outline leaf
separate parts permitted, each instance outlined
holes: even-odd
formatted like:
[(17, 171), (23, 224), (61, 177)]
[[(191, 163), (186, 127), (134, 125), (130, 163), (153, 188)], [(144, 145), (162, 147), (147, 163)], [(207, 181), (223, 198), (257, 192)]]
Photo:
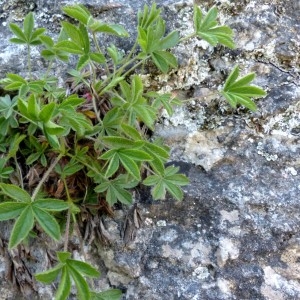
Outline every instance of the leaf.
[(178, 31), (174, 31), (172, 32), (160, 41), (159, 45), (159, 49), (157, 50), (162, 50), (169, 49), (177, 45), (179, 42), (180, 36), (179, 38), (179, 33)]
[(31, 196), (25, 191), (19, 187), (15, 185), (11, 184), (0, 183), (0, 186), (2, 193), (16, 201), (21, 202), (30, 203), (31, 201)]
[(28, 235), (34, 224), (34, 217), (32, 209), (30, 205), (28, 205), (23, 211), (18, 218), (15, 223), (11, 232), (9, 243), (9, 249), (15, 248), (18, 244), (22, 242)]
[(55, 218), (49, 214), (49, 213), (44, 210), (39, 208), (35, 205), (33, 205), (32, 208), (35, 217), (39, 224), (48, 235), (53, 239), (57, 241), (59, 240), (61, 236), (60, 231), (59, 225)]
[(141, 161), (147, 161), (152, 160), (152, 157), (144, 151), (135, 149), (121, 149), (118, 153), (123, 156), (125, 156), (134, 160)]
[(84, 47), (83, 40), (83, 39), (79, 30), (75, 25), (68, 23), (70, 22), (64, 22), (64, 20), (61, 24), (63, 29), (67, 34), (71, 40), (73, 42), (82, 48)]
[(72, 6), (67, 6), (62, 9), (64, 13), (73, 18), (77, 20), (81, 23), (85, 25), (87, 25), (88, 20), (91, 15), (87, 9), (82, 5), (74, 5)]
[(151, 54), (151, 57), (156, 66), (164, 73), (166, 73), (169, 71), (169, 67), (177, 67), (177, 61), (175, 57), (171, 53), (164, 51), (156, 51)]
[(90, 56), (89, 58), (89, 56), (85, 54), (85, 55), (80, 56), (77, 63), (76, 68), (77, 70), (81, 70), (83, 68), (88, 64)]
[(92, 292), (91, 295), (91, 300), (120, 300), (122, 296), (122, 291), (117, 289), (111, 289), (106, 291), (100, 292)]
[(103, 137), (102, 140), (105, 146), (109, 148), (137, 148), (142, 146), (144, 144), (140, 143), (135, 143), (131, 140), (126, 138), (120, 137), (114, 137), (111, 136), (107, 137)]
[(96, 277), (100, 276), (100, 272), (98, 271), (93, 267), (87, 263), (77, 260), (72, 259), (68, 259), (67, 264), (75, 269), (80, 273), (85, 276), (92, 277)]
[(63, 252), (60, 251), (56, 252), (58, 259), (61, 263), (66, 263), (67, 260), (71, 257), (71, 253), (69, 252)]
[(43, 130), (49, 134), (50, 135), (59, 135), (64, 133), (65, 131), (65, 129), (61, 126), (58, 125), (51, 121), (49, 121), (43, 124)]
[(105, 56), (101, 53), (90, 53), (90, 58), (91, 60), (100, 64), (104, 63), (105, 61)]
[(83, 277), (78, 271), (77, 269), (76, 269), (72, 266), (68, 264), (68, 269), (69, 273), (74, 281), (77, 289), (78, 294), (77, 295), (79, 300), (89, 300), (90, 298), (90, 291), (87, 283)]
[(134, 160), (130, 158), (125, 155), (123, 155), (119, 154), (119, 158), (122, 163), (122, 164), (125, 168), (129, 174), (131, 174), (137, 181), (141, 180), (140, 171), (138, 166)]
[[(19, 41), (20, 41), (20, 43), (26, 44), (26, 37), (21, 28), (15, 24), (14, 23), (10, 23), (9, 26), (11, 31), (17, 36)], [(12, 42), (14, 42), (13, 40)]]
[(53, 102), (50, 103), (44, 106), (41, 110), (39, 114), (39, 118), (42, 122), (46, 123), (49, 122), (52, 117), (53, 114), (55, 109), (55, 103)]
[(129, 35), (127, 31), (125, 30), (123, 26), (116, 24), (110, 24), (102, 23), (98, 21), (97, 21), (88, 27), (88, 28), (94, 32), (100, 32), (108, 34), (110, 34), (122, 37), (128, 37)]
[(196, 35), (205, 40), (214, 47), (219, 43), (233, 49), (235, 46), (233, 39), (232, 40), (233, 35), (233, 31), (227, 26), (219, 26), (216, 20), (218, 11), (216, 7), (212, 7), (208, 12), (206, 16), (204, 17), (199, 7), (195, 5), (194, 8), (194, 26)]
[(255, 74), (253, 73), (248, 74), (238, 80), (239, 70), (238, 66), (235, 66), (231, 73), (229, 75), (224, 85), (224, 87), (221, 93), (227, 100), (231, 106), (235, 108), (238, 103), (248, 108), (253, 111), (255, 111), (256, 107), (255, 103), (250, 98), (257, 98), (261, 97), (266, 96), (266, 92), (259, 87), (249, 85), (255, 78)]
[(189, 182), (188, 178), (182, 174), (176, 174), (178, 171), (180, 169), (172, 166), (168, 166), (165, 170), (164, 174), (156, 175), (151, 175), (146, 178), (142, 183), (148, 186), (153, 186), (152, 191), (151, 190), (152, 195), (155, 200), (160, 199), (164, 199), (166, 192), (167, 190), (174, 198), (181, 201), (183, 197), (183, 193), (179, 186), (187, 185)]
[(33, 32), (34, 24), (34, 20), (33, 13), (31, 12), (29, 12), (26, 16), (24, 20), (23, 27), (24, 34), (26, 37), (27, 42), (30, 42), (32, 33)]
[(107, 168), (105, 173), (105, 177), (108, 178), (112, 176), (119, 168), (119, 159), (118, 154), (115, 153), (111, 159), (110, 160)]
[(39, 199), (35, 200), (33, 204), (31, 204), (35, 207), (37, 207), (43, 210), (52, 211), (60, 211), (69, 209), (69, 204), (66, 202), (62, 200), (50, 198), (42, 198), (44, 199)]
[(129, 125), (125, 123), (124, 123), (120, 125), (122, 126), (121, 127), (125, 134), (130, 138), (131, 138), (135, 140), (141, 140), (141, 136), (139, 132), (134, 127)]
[(61, 270), (62, 272), (59, 285), (55, 295), (55, 300), (66, 300), (68, 297), (70, 293), (71, 289), (71, 282), (69, 273), (67, 269), (67, 266), (63, 266)]
[(11, 139), (10, 144), (8, 152), (8, 157), (6, 158), (15, 158), (20, 146), (20, 144), (26, 137), (26, 135), (21, 135), (18, 133), (14, 135), (12, 141)]
[(63, 51), (74, 54), (84, 54), (83, 48), (81, 47), (75, 43), (71, 41), (61, 41), (56, 44), (56, 48)]
[(55, 280), (63, 267), (62, 263), (55, 266), (55, 267), (43, 272), (39, 273), (38, 273), (34, 275), (36, 279), (37, 280), (43, 283), (48, 284), (49, 284)]
[(0, 221), (3, 221), (16, 218), (17, 216), (21, 214), (22, 211), (26, 208), (27, 204), (25, 203), (7, 202), (5, 202), (0, 204)]

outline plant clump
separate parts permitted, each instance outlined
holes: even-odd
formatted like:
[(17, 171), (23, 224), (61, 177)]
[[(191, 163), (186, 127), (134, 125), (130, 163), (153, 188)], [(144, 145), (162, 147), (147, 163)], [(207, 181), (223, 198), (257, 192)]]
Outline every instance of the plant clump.
[[(180, 105), (181, 101), (170, 94), (162, 94), (145, 89), (141, 78), (143, 65), (150, 60), (162, 73), (166, 73), (172, 68), (177, 68), (177, 59), (169, 50), (186, 39), (196, 37), (201, 38), (213, 46), (220, 44), (234, 49), (233, 33), (230, 27), (217, 23), (217, 8), (213, 7), (204, 15), (198, 6), (194, 6), (194, 34), (182, 38), (177, 30), (167, 33), (165, 23), (161, 16), (161, 10), (154, 4), (150, 7), (146, 6), (138, 14), (137, 37), (131, 51), (126, 55), (114, 45), (105, 48), (100, 42), (99, 36), (106, 34), (124, 38), (128, 37), (127, 29), (117, 24), (108, 24), (95, 19), (83, 5), (65, 6), (62, 11), (75, 22), (63, 21), (61, 31), (56, 41), (47, 35), (45, 28), (35, 28), (33, 14), (29, 13), (25, 18), (22, 28), (15, 24), (9, 24), (14, 37), (10, 41), (17, 44), (25, 45), (27, 50), (28, 77), (10, 73), (0, 81), (1, 88), (8, 93), (0, 99), (0, 190), (1, 194), (0, 221), (14, 219), (8, 246), (10, 250), (29, 240), (39, 228), (55, 241), (60, 241), (64, 233), (64, 247), (57, 252), (57, 265), (34, 276), (38, 281), (49, 284), (60, 277), (55, 299), (68, 299), (72, 284), (76, 286), (78, 299), (119, 299), (123, 293), (115, 289), (103, 292), (95, 292), (92, 281), (85, 279), (98, 277), (99, 273), (94, 267), (85, 262), (71, 258), (68, 245), (72, 230), (77, 228), (78, 217), (82, 211), (98, 215), (98, 208), (106, 205), (107, 212), (118, 203), (129, 205), (133, 203), (132, 190), (140, 185), (150, 186), (153, 199), (164, 199), (167, 193), (176, 200), (183, 200), (182, 186), (189, 184), (188, 178), (179, 172), (179, 168), (167, 164), (169, 157), (169, 148), (160, 140), (148, 139), (163, 108), (171, 116), (175, 105)], [(249, 74), (238, 80), (239, 70), (236, 66), (228, 78), (221, 93), (233, 107), (242, 105), (252, 110), (257, 109), (252, 99), (266, 95), (261, 88), (250, 85), (256, 75)], [(77, 57), (76, 68), (67, 71), (71, 78), (66, 88), (60, 87), (56, 79), (49, 74), (54, 61), (58, 60), (68, 63), (71, 54)], [(47, 72), (39, 79), (34, 78), (31, 68), (31, 48), (39, 46), (41, 55), (49, 64)]]

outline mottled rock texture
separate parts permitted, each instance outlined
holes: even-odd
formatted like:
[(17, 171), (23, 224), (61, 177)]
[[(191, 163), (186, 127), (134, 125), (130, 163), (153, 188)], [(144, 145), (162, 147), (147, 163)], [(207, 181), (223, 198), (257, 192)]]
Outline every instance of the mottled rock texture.
[[(104, 246), (97, 239), (91, 248), (89, 256), (94, 265), (103, 270), (104, 278), (95, 283), (99, 287), (115, 286), (124, 289), (124, 299), (169, 300), (181, 299), (198, 300), (249, 299), (284, 300), (300, 298), (300, 91), (300, 5), (298, 0), (267, 0), (219, 1), (196, 1), (205, 11), (213, 4), (219, 6), (221, 22), (229, 25), (235, 30), (237, 49), (229, 50), (222, 47), (212, 48), (205, 43), (193, 40), (177, 47), (174, 52), (179, 58), (180, 68), (163, 77), (152, 73), (146, 76), (149, 84), (177, 94), (184, 100), (189, 100), (170, 118), (163, 115), (157, 126), (155, 134), (164, 138), (166, 143), (172, 147), (172, 160), (189, 176), (191, 183), (185, 190), (185, 199), (179, 203), (170, 198), (163, 201), (153, 202), (146, 188), (136, 192), (137, 207), (115, 211), (115, 219), (107, 218), (103, 221), (111, 246)], [(7, 39), (10, 35), (7, 26), (8, 22), (22, 20), (25, 14), (31, 10), (36, 13), (38, 25), (46, 26), (53, 35), (57, 34), (60, 20), (64, 18), (58, 7), (74, 1), (24, 1), (2, 0), (0, 4), (0, 76), (8, 72), (22, 72), (25, 68), (25, 62), (22, 58), (22, 48), (8, 44)], [(242, 108), (233, 111), (216, 92), (232, 68), (237, 63), (241, 66), (242, 74), (252, 71), (257, 73), (256, 83), (268, 91), (268, 96), (258, 101), (258, 111), (253, 114)], [(136, 10), (151, 1), (81, 1), (102, 19), (123, 24), (133, 36)], [(160, 0), (158, 4), (163, 7), (169, 29), (180, 28), (183, 35), (192, 31), (192, 1)], [(21, 261), (16, 261), (14, 266), (21, 274), (22, 282), (30, 281), (30, 274), (45, 267), (45, 251), (37, 245), (32, 245), (37, 262), (26, 262), (26, 249), (20, 250)], [(2, 250), (0, 299), (23, 299), (5, 280), (5, 263), (8, 253)], [(36, 285), (28, 293), (31, 298), (50, 299), (53, 291)], [(142, 227), (135, 231), (134, 216), (138, 212), (144, 219)], [(46, 64), (37, 57), (34, 69), (36, 76)], [(127, 50), (132, 42), (117, 40), (119, 47)], [(64, 76), (63, 66), (57, 66), (57, 76)]]

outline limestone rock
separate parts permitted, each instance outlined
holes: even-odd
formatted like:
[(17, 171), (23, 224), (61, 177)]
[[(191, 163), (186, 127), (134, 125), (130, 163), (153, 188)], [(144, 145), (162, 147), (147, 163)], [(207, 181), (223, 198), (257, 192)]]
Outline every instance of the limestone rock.
[[(221, 47), (213, 48), (204, 42), (193, 40), (172, 50), (179, 58), (180, 68), (167, 75), (151, 75), (151, 83), (163, 91), (171, 91), (178, 94), (185, 102), (171, 118), (164, 114), (156, 126), (155, 135), (163, 138), (172, 149), (172, 163), (177, 165), (189, 176), (191, 183), (185, 190), (185, 200), (176, 203), (173, 199), (153, 202), (147, 189), (141, 189), (137, 197), (137, 206), (144, 220), (142, 227), (133, 229), (121, 239), (120, 232), (126, 217), (126, 209), (117, 211), (114, 219), (106, 218), (102, 224), (111, 235), (111, 246), (105, 246), (96, 240), (89, 256), (94, 265), (100, 268), (106, 277), (96, 282), (98, 288), (113, 286), (124, 289), (124, 299), (168, 300), (183, 299), (203, 300), (246, 299), (268, 300), (281, 299), (300, 299), (299, 269), (300, 243), (300, 143), (300, 79), (299, 75), (300, 57), (300, 9), (298, 0), (269, 0), (217, 1), (194, 1), (206, 10), (215, 3), (219, 9), (221, 22), (229, 25), (235, 30), (237, 49), (231, 50)], [(26, 65), (22, 57), (24, 49), (8, 44), (7, 39), (10, 35), (7, 27), (9, 22), (22, 20), (25, 14), (32, 10), (36, 13), (38, 25), (46, 26), (54, 37), (57, 33), (59, 21), (64, 18), (59, 9), (61, 5), (69, 4), (74, 1), (48, 1), (36, 0), (26, 1), (2, 0), (0, 11), (0, 41), (1, 45), (0, 64), (0, 75), (10, 72), (24, 72)], [(217, 93), (230, 70), (237, 63), (241, 66), (242, 74), (252, 71), (257, 73), (256, 84), (268, 90), (268, 96), (257, 101), (258, 111), (251, 113), (242, 108), (233, 111)], [(136, 10), (149, 1), (95, 1), (80, 1), (87, 5), (103, 20), (123, 24), (134, 35)], [(168, 29), (180, 28), (183, 35), (192, 31), (192, 1), (171, 0), (156, 3), (164, 8)], [(8, 287), (5, 278), (4, 258), (0, 259), (1, 299), (21, 299), (16, 290)], [(43, 266), (27, 262), (23, 264), (32, 271), (41, 270), (44, 265), (45, 247), (34, 244), (36, 256)], [(37, 284), (36, 298), (50, 299), (53, 292)], [(36, 76), (46, 67), (45, 62), (38, 58), (38, 53), (33, 53), (36, 63), (34, 69)], [(133, 42), (129, 40), (117, 40), (118, 46), (126, 51)], [(63, 66), (57, 66), (56, 75), (63, 78), (65, 70)]]

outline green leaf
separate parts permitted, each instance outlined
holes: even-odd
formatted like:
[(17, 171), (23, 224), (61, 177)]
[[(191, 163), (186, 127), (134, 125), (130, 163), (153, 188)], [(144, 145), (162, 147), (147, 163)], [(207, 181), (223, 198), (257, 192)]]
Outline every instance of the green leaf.
[(100, 64), (104, 63), (105, 61), (105, 56), (101, 53), (90, 53), (90, 56), (89, 56), (91, 60)]
[(84, 47), (83, 40), (83, 38), (79, 30), (75, 25), (71, 24), (68, 22), (61, 22), (63, 30), (67, 33), (67, 34), (70, 38), (72, 42), (73, 42), (82, 48)]
[(87, 54), (83, 54), (85, 55), (80, 56), (77, 63), (76, 68), (78, 70), (80, 70), (85, 67), (88, 63), (90, 58)]
[(144, 144), (142, 143), (135, 143), (131, 140), (126, 138), (120, 137), (114, 137), (111, 136), (107, 137), (103, 137), (102, 140), (105, 146), (109, 148), (138, 148), (142, 146)]
[(72, 266), (68, 264), (68, 269), (69, 273), (74, 281), (77, 289), (78, 294), (77, 295), (79, 300), (89, 300), (90, 298), (90, 291), (88, 285), (86, 281), (83, 277), (79, 272), (79, 271)]
[(27, 100), (28, 104), (27, 109), (27, 114), (30, 119), (36, 121), (38, 120), (38, 116), (40, 111), (40, 108), (37, 102), (37, 100), (36, 98), (32, 93)]
[(0, 204), (0, 221), (3, 221), (15, 218), (19, 215), (20, 215), (23, 210), (25, 209), (28, 204), (24, 203), (9, 202), (5, 202)]
[(63, 51), (74, 54), (84, 54), (83, 48), (75, 43), (71, 41), (61, 41), (56, 44), (56, 48)]
[(43, 210), (50, 211), (60, 211), (69, 209), (69, 204), (66, 202), (62, 200), (50, 198), (45, 198), (41, 199), (34, 200), (33, 207), (37, 207)]
[(25, 191), (19, 187), (15, 185), (11, 184), (0, 183), (0, 186), (2, 193), (16, 201), (21, 202), (31, 203), (31, 196)]
[(123, 155), (119, 154), (119, 158), (122, 163), (122, 164), (125, 168), (127, 172), (133, 176), (136, 180), (141, 180), (140, 171), (140, 170), (138, 166), (134, 160), (130, 158), (125, 155)]
[(177, 67), (177, 61), (175, 57), (171, 53), (164, 51), (156, 51), (151, 54), (151, 57), (156, 66), (164, 73), (166, 73), (169, 71), (169, 67)]
[(150, 10), (149, 12), (149, 7), (146, 5), (144, 5), (144, 9), (143, 12), (139, 11), (138, 14), (138, 22), (139, 26), (146, 29), (147, 28), (157, 21), (160, 17), (161, 9), (157, 9), (156, 3), (152, 3), (152, 5)]
[(266, 92), (259, 87), (249, 85), (255, 78), (255, 74), (251, 73), (246, 75), (238, 80), (237, 79), (239, 75), (239, 69), (236, 65), (229, 75), (224, 85), (224, 87), (221, 93), (227, 100), (231, 106), (235, 108), (238, 103), (248, 108), (253, 111), (255, 111), (256, 107), (255, 103), (250, 98), (257, 98), (261, 97), (266, 96)]
[(152, 160), (152, 157), (144, 151), (135, 149), (122, 149), (117, 152), (121, 155), (124, 156), (125, 156), (134, 160), (141, 161), (147, 161)]
[(121, 127), (124, 132), (128, 137), (133, 139), (136, 140), (142, 140), (141, 135), (134, 127), (129, 125), (125, 123), (121, 124)]
[(102, 23), (98, 21), (97, 21), (88, 27), (94, 32), (100, 32), (108, 34), (110, 34), (122, 37), (128, 37), (129, 35), (128, 33), (123, 26), (116, 24), (110, 24)]
[(49, 121), (43, 124), (43, 130), (49, 134), (52, 135), (59, 135), (64, 133), (65, 131), (65, 129), (61, 126), (58, 125), (51, 121)]
[(8, 152), (8, 158), (12, 158), (16, 157), (16, 155), (20, 147), (20, 143), (26, 138), (26, 135), (21, 135), (18, 133), (14, 135), (12, 141), (11, 139), (10, 144)]
[(41, 121), (45, 123), (49, 122), (53, 115), (55, 108), (55, 103), (53, 102), (50, 103), (44, 106), (41, 110), (39, 114), (39, 118)]
[(157, 50), (162, 50), (169, 49), (175, 46), (179, 43), (180, 36), (178, 31), (174, 31), (172, 32), (160, 41), (159, 45), (159, 49)]
[(87, 9), (82, 5), (74, 5), (72, 6), (67, 6), (62, 9), (64, 13), (73, 18), (77, 20), (81, 23), (85, 25), (87, 25), (88, 20), (91, 15)]
[(59, 252), (56, 252), (58, 259), (61, 263), (66, 263), (67, 260), (71, 257), (71, 253), (69, 252), (63, 252), (57, 251)]
[(118, 154), (115, 153), (112, 158), (111, 157), (107, 168), (105, 173), (105, 177), (108, 178), (112, 176), (119, 168), (119, 159)]
[[(18, 43), (23, 43), (24, 44), (28, 43), (26, 41), (26, 37), (21, 28), (15, 24), (14, 23), (10, 23), (9, 26), (11, 31), (17, 36), (19, 41), (21, 41)], [(12, 42), (14, 42), (13, 40)]]
[(204, 17), (199, 7), (195, 5), (194, 8), (194, 26), (196, 35), (205, 40), (214, 47), (219, 43), (233, 49), (235, 46), (233, 39), (233, 31), (229, 27), (225, 26), (219, 26), (216, 20), (218, 11), (216, 7), (212, 7), (208, 12), (206, 16)]
[(100, 292), (92, 292), (91, 295), (91, 300), (120, 300), (122, 296), (122, 291), (117, 289), (111, 289), (106, 291)]
[(85, 276), (92, 277), (96, 277), (100, 276), (100, 272), (98, 271), (93, 267), (87, 263), (77, 260), (72, 259), (68, 259), (67, 264), (78, 271), (80, 273)]
[(43, 283), (48, 284), (49, 284), (55, 280), (63, 267), (62, 263), (55, 266), (55, 267), (43, 272), (39, 273), (38, 273), (34, 275), (36, 279), (37, 280)]
[(32, 209), (30, 205), (28, 205), (23, 211), (18, 218), (15, 223), (11, 232), (11, 234), (9, 242), (9, 249), (15, 248), (18, 244), (22, 242), (28, 235), (34, 224), (34, 217)]
[(33, 13), (31, 12), (29, 12), (26, 16), (24, 20), (23, 27), (24, 34), (26, 37), (27, 42), (29, 42), (31, 40), (31, 36), (33, 32), (34, 24), (34, 20)]
[(178, 200), (182, 200), (183, 196), (183, 191), (178, 187), (189, 184), (189, 180), (185, 175), (181, 174), (176, 174), (178, 171), (180, 169), (172, 166), (168, 166), (165, 170), (164, 174), (156, 175), (151, 175), (146, 178), (143, 182), (145, 185), (153, 187), (151, 192), (153, 197), (155, 200), (160, 199), (164, 199), (166, 192), (167, 190), (174, 198)]
[(53, 239), (57, 241), (59, 240), (61, 236), (60, 231), (59, 225), (55, 218), (49, 214), (49, 213), (44, 210), (39, 208), (35, 205), (33, 205), (32, 208), (35, 217), (39, 224), (48, 235)]
[(62, 272), (59, 285), (55, 295), (55, 300), (66, 300), (68, 297), (70, 293), (71, 289), (71, 282), (69, 273), (67, 269), (67, 266), (63, 266), (62, 268)]

